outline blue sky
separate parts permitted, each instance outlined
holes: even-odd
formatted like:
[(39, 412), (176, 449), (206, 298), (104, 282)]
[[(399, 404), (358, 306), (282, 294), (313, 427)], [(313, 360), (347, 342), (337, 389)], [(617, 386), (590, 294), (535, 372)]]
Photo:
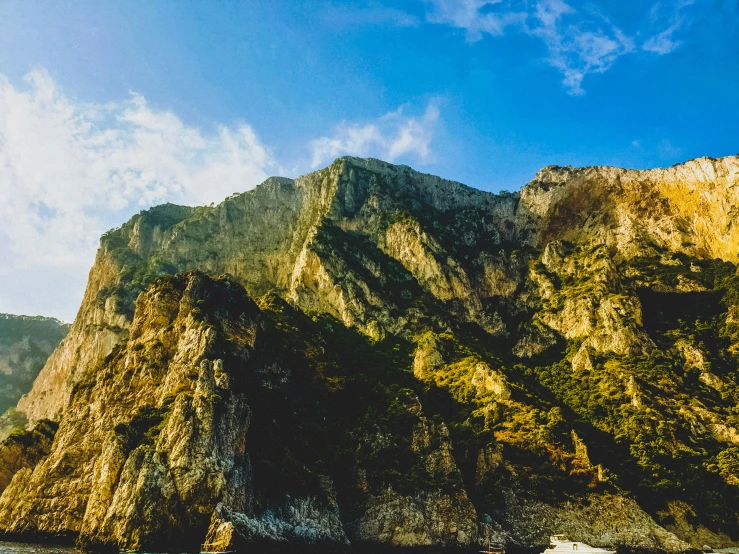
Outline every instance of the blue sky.
[(380, 157), (492, 191), (520, 189), (542, 166), (603, 164), (639, 168), (670, 165), (693, 157), (733, 155), (739, 151), (739, 5), (736, 0), (653, 1), (497, 0), (318, 1), (166, 2), (162, 1), (86, 2), (0, 1), (0, 255), (7, 261), (0, 270), (0, 311), (49, 314), (71, 320), (78, 305), (100, 233), (147, 206), (164, 201), (208, 203), (249, 188), (271, 173), (295, 176), (326, 164), (342, 153)]

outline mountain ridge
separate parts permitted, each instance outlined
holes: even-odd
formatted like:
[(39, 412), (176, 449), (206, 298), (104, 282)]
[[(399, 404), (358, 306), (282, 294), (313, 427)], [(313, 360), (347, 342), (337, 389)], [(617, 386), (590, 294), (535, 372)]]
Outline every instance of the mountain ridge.
[[(227, 215), (229, 206), (243, 201), (252, 197), (261, 195), (274, 202), (279, 202), (280, 189), (284, 197), (284, 189), (289, 186), (290, 190), (295, 190), (300, 191), (304, 189), (309, 191), (306, 203), (309, 206), (314, 207), (318, 212), (312, 216), (320, 218), (320, 214), (327, 215), (333, 205), (327, 206), (325, 195), (329, 193), (325, 190), (325, 185), (320, 178), (323, 172), (328, 172), (330, 175), (330, 169), (338, 165), (349, 163), (358, 163), (358, 158), (347, 157), (345, 158), (340, 158), (325, 170), (319, 171), (299, 178), (291, 183), (300, 183), (293, 188), (289, 183), (292, 182), (281, 178), (271, 178), (264, 182), (269, 187), (260, 186), (252, 190), (226, 200), (213, 210), (222, 212), (224, 217), (228, 217)], [(535, 217), (544, 217), (548, 208), (544, 207), (552, 203), (551, 194), (538, 195), (538, 191), (534, 191), (534, 186), (541, 183), (541, 171), (534, 180), (530, 184), (525, 186), (519, 194), (526, 198), (530, 198), (522, 210), (524, 213), (520, 216), (524, 227), (531, 224), (527, 212), (533, 212)], [(472, 191), (477, 191), (471, 194), (479, 198), (485, 198), (492, 201), (500, 199), (501, 201), (509, 204), (507, 213), (502, 216), (507, 221), (512, 221), (516, 216), (519, 209), (520, 202), (516, 201), (516, 194), (508, 195), (500, 197), (492, 193), (488, 193), (467, 187), (458, 183), (431, 176), (426, 176), (431, 178), (432, 182), (441, 183), (445, 183), (453, 189), (460, 187), (469, 194)], [(292, 244), (289, 250), (291, 257), (297, 258), (295, 251), (301, 247), (307, 234), (307, 227), (315, 226), (315, 222), (311, 220), (310, 214), (308, 214), (307, 221), (303, 223), (303, 229), (299, 232), (295, 238), (296, 244)], [(136, 250), (136, 236), (139, 231), (136, 227), (138, 221), (144, 221), (149, 213), (149, 216), (160, 213), (161, 209), (155, 209), (155, 211), (144, 212), (127, 223), (127, 225), (133, 224), (132, 234), (133, 250)], [(423, 176), (426, 174), (418, 174), (406, 166), (393, 166), (377, 160), (370, 160), (367, 164), (371, 167), (379, 167), (384, 171), (391, 167), (397, 167), (399, 172), (407, 174), (411, 172), (414, 174)], [(167, 205), (167, 211), (174, 210), (178, 212), (174, 219), (185, 213), (198, 215), (208, 213), (209, 208), (185, 208), (179, 207), (175, 208), (171, 205)], [(664, 171), (668, 172), (673, 169), (680, 168), (687, 168), (692, 165), (698, 164), (702, 164), (706, 161), (711, 162), (710, 158), (698, 158), (698, 159), (663, 170), (651, 170), (659, 172)], [(274, 272), (274, 266), (280, 264), (276, 261), (272, 263), (272, 268), (268, 267), (260, 267), (255, 277), (254, 275), (247, 277), (247, 281), (253, 282), (258, 281), (260, 276), (263, 275), (259, 271)], [(736, 157), (720, 158), (720, 160), (728, 167), (733, 166), (735, 173), (732, 174), (734, 179), (736, 179), (736, 173), (739, 163)], [(288, 275), (273, 275), (271, 280), (281, 287), (285, 287), (289, 278)], [(21, 406), (21, 408), (29, 412), (33, 417), (36, 412), (32, 400), (24, 400)], [(637, 175), (643, 175), (647, 176), (651, 175), (650, 170), (624, 170), (613, 168), (608, 168), (618, 172), (627, 174), (631, 171)], [(332, 196), (332, 203), (340, 192), (344, 193), (344, 207), (346, 207), (347, 198), (346, 194), (352, 191), (344, 190), (339, 191), (338, 184)], [(222, 272), (239, 274), (239, 268), (224, 266)], [(430, 197), (426, 198), (439, 203), (437, 207), (443, 208), (448, 207), (441, 199)], [(161, 226), (150, 230), (152, 234), (150, 240), (157, 240), (156, 234), (162, 230)], [(612, 243), (614, 239), (617, 243), (629, 242), (633, 237), (628, 236), (624, 238), (611, 239)], [(597, 171), (597, 168), (584, 168), (577, 170), (571, 170), (579, 173)], [(83, 304), (83, 309), (91, 304), (91, 299), (87, 297), (87, 292)], [(174, 227), (186, 221), (187, 217), (183, 217), (181, 220), (174, 224)], [(121, 232), (125, 225), (121, 229), (107, 233), (105, 236), (111, 236), (112, 233)], [(284, 267), (291, 265), (283, 259), (281, 264)], [(39, 414), (40, 418), (46, 417), (50, 415), (49, 413)], [(105, 238), (100, 246), (105, 250)], [(672, 240), (671, 246), (676, 246), (676, 240)], [(294, 212), (296, 208), (294, 205), (289, 208)], [(166, 221), (165, 228), (169, 225), (171, 221)], [(263, 223), (263, 227), (268, 227), (269, 223)], [(94, 287), (94, 278), (90, 279)], [(318, 185), (318, 190), (311, 192)], [(287, 237), (281, 237), (284, 242)], [(555, 197), (554, 202), (556, 205), (557, 200)], [(526, 243), (526, 238), (521, 242)], [(107, 262), (102, 262), (104, 267)], [(324, 190), (320, 187), (324, 184)], [(296, 201), (302, 201), (301, 197)], [(210, 211), (210, 215), (216, 212)], [(499, 217), (503, 214), (495, 214)], [(145, 256), (149, 252), (143, 252)], [(736, 254), (732, 259), (736, 260)], [(682, 248), (678, 246), (678, 251)], [(739, 241), (735, 244), (739, 245)]]
[[(662, 170), (545, 167), (518, 193), (493, 194), (374, 159), (340, 158), (328, 167), (296, 179), (275, 178), (212, 207), (189, 208), (169, 204), (143, 212), (103, 236), (81, 308), (71, 330), (18, 406), (32, 422), (59, 422), (54, 441), (29, 437), (29, 463), (17, 470), (0, 497), (0, 531), (14, 535), (72, 536), (90, 547), (147, 548), (173, 540), (161, 523), (232, 544), (294, 544), (464, 547), (493, 537), (527, 547), (564, 528), (576, 530), (587, 542), (672, 551), (703, 543), (737, 545), (739, 492), (739, 278), (736, 273), (739, 239), (731, 215), (739, 206), (739, 158), (697, 159)], [(274, 452), (265, 436), (281, 437), (285, 452)], [(313, 452), (291, 428), (296, 426), (314, 439)], [(631, 531), (618, 531), (629, 518), (640, 523)], [(207, 479), (193, 472), (198, 466), (209, 467)], [(229, 302), (251, 308), (232, 313)], [(134, 493), (136, 479), (150, 484)], [(51, 487), (59, 493), (51, 499), (42, 492)], [(608, 506), (595, 515), (589, 504)]]

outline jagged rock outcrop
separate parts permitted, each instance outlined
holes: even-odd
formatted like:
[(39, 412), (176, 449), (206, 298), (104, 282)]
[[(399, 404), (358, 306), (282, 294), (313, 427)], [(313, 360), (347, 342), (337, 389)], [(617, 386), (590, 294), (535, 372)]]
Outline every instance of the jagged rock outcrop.
[(657, 550), (675, 553), (689, 549), (690, 545), (660, 526), (631, 499), (609, 494), (591, 494), (574, 501), (565, 501), (558, 505), (518, 497), (510, 492), (505, 492), (505, 512), (497, 534), (494, 529), (490, 534), (497, 539), (524, 545), (542, 544), (549, 540), (549, 531), (554, 528), (571, 537), (575, 537), (592, 546), (607, 547), (614, 545), (632, 549), (647, 550)]
[[(64, 407), (76, 378), (74, 368), (91, 366), (109, 354), (114, 345), (127, 335), (133, 299), (154, 276), (196, 268), (214, 274), (230, 274), (256, 293), (271, 288), (287, 291), (309, 309), (319, 307), (352, 322), (362, 320), (364, 312), (379, 312), (364, 325), (380, 334), (384, 330), (381, 315), (395, 332), (394, 321), (403, 315), (392, 314), (392, 298), (365, 298), (360, 281), (345, 272), (344, 259), (331, 259), (332, 239), (341, 240), (342, 230), (366, 237), (373, 256), (383, 256), (380, 246), (387, 247), (386, 232), (396, 219), (423, 206), (458, 218), (470, 241), (482, 240), (495, 243), (516, 238), (525, 240), (531, 230), (515, 226), (517, 200), (515, 196), (500, 197), (435, 177), (378, 161), (345, 158), (323, 170), (295, 179), (271, 178), (251, 192), (233, 197), (214, 208), (189, 208), (167, 205), (141, 213), (120, 229), (104, 235), (80, 311), (66, 341), (47, 363), (35, 386), (19, 406), (32, 419), (55, 418)], [(334, 294), (324, 294), (335, 278), (356, 283)], [(388, 272), (402, 282), (408, 278), (396, 270)], [(480, 221), (469, 221), (466, 216), (479, 213)], [(301, 268), (308, 264), (308, 275), (301, 279)], [(326, 239), (316, 245), (316, 234)], [(341, 274), (331, 276), (332, 268)]]
[[(167, 280), (139, 297), (128, 340), (99, 365), (89, 369), (75, 385), (49, 455), (33, 468), (17, 472), (0, 499), (0, 516), (6, 533), (21, 534), (29, 530), (48, 537), (78, 535), (82, 543), (94, 546), (114, 545), (135, 548), (147, 545), (168, 548), (195, 528), (207, 526), (214, 504), (223, 499), (238, 507), (245, 505), (249, 470), (244, 441), (249, 422), (249, 409), (242, 394), (234, 393), (228, 385), (235, 363), (247, 363), (259, 330), (258, 307), (239, 289), (224, 281), (215, 283), (197, 273)], [(229, 368), (224, 366), (220, 342), (235, 342), (240, 346)]]
[(739, 200), (736, 184), (739, 180), (739, 158), (732, 156), (719, 159), (700, 158), (667, 168), (641, 171), (607, 167), (578, 168), (551, 166), (542, 169), (530, 184), (521, 191), (521, 203), (543, 220), (539, 228), (539, 242), (545, 244), (554, 239), (603, 244), (628, 257), (642, 255), (654, 246), (699, 257), (720, 258), (736, 262), (739, 257), (739, 233), (733, 222)]
[(21, 470), (35, 467), (37, 463), (49, 454), (57, 427), (54, 422), (42, 421), (37, 423), (32, 430), (16, 430), (0, 443), (0, 495), (5, 490), (15, 474)]
[(204, 545), (214, 551), (230, 551), (259, 547), (272, 549), (276, 547), (292, 548), (297, 545), (302, 549), (318, 552), (345, 551), (349, 544), (338, 511), (336, 504), (321, 498), (308, 497), (300, 499), (289, 499), (283, 506), (271, 508), (255, 517), (250, 517), (242, 513), (232, 511), (222, 504), (217, 505)]
[[(710, 539), (714, 546), (739, 542), (738, 378), (739, 242), (732, 220), (738, 207), (739, 160), (734, 158), (703, 159), (656, 171), (546, 167), (520, 193), (495, 195), (376, 160), (341, 158), (327, 168), (295, 179), (274, 178), (215, 207), (191, 208), (167, 205), (145, 211), (103, 237), (77, 320), (19, 405), (36, 429), (45, 418), (60, 424), (51, 444), (17, 453), (24, 461), (4, 472), (7, 486), (0, 497), (0, 534), (72, 538), (87, 547), (166, 548), (206, 541), (234, 547), (276, 545), (342, 549), (354, 544), (455, 548), (497, 538), (525, 547), (542, 543), (550, 533), (567, 532), (594, 544), (672, 551)], [(7, 441), (0, 452), (15, 452)]]
[(425, 416), (418, 398), (406, 395), (401, 401), (399, 406), (411, 428), (409, 448), (411, 457), (415, 458), (411, 470), (422, 474), (426, 486), (410, 490), (406, 487), (379, 487), (372, 484), (372, 470), (367, 468), (373, 462), (372, 458), (392, 450), (402, 438), (384, 434), (364, 437), (359, 447), (357, 465), (358, 487), (362, 490), (364, 513), (356, 520), (349, 523), (354, 537), (361, 541), (398, 547), (434, 546), (439, 547), (458, 547), (476, 543), (478, 537), (476, 509), (465, 491), (461, 473), (454, 458), (448, 429), (444, 423), (431, 421)]

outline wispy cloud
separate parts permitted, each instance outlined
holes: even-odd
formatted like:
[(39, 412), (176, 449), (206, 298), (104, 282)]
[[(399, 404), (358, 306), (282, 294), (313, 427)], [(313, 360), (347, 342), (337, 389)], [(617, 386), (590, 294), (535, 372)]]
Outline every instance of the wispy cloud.
[(667, 54), (678, 48), (681, 44), (681, 40), (675, 40), (673, 36), (676, 31), (680, 28), (682, 22), (676, 22), (663, 31), (651, 37), (644, 42), (641, 48), (646, 51), (662, 55)]
[(420, 160), (426, 160), (431, 154), (431, 144), (436, 124), (439, 118), (439, 110), (436, 102), (431, 102), (421, 117), (406, 116), (402, 107), (374, 121), (365, 123), (343, 122), (337, 126), (332, 135), (319, 138), (311, 142), (312, 166), (317, 167), (341, 155), (351, 155), (376, 157), (392, 162), (403, 156), (410, 156)]
[(324, 18), (328, 25), (344, 27), (347, 26), (370, 25), (389, 25), (399, 27), (413, 27), (418, 25), (421, 21), (417, 16), (395, 8), (371, 5), (365, 8), (354, 7), (339, 5), (331, 5), (325, 10)]
[[(502, 37), (511, 32), (522, 33), (540, 39), (546, 50), (545, 61), (563, 75), (562, 85), (570, 95), (584, 95), (583, 81), (589, 74), (604, 73), (620, 58), (640, 50), (660, 55), (670, 54), (685, 42), (680, 37), (689, 26), (690, 20), (684, 13), (686, 8), (699, 4), (696, 0), (658, 0), (654, 3), (637, 4), (632, 13), (632, 21), (641, 21), (628, 32), (623, 30), (593, 4), (584, 0), (423, 0), (426, 6), (425, 23), (444, 25), (463, 30), (468, 41), (476, 42), (487, 36)], [(398, 27), (418, 26), (422, 19), (405, 11), (370, 2), (363, 8), (332, 5), (326, 12), (328, 21), (335, 25), (392, 25)], [(730, 1), (717, 0), (725, 7)]]
[(682, 156), (682, 149), (674, 144), (668, 139), (664, 139), (657, 145), (657, 151), (661, 159), (662, 159), (671, 163), (674, 163), (679, 160)]
[(514, 8), (509, 0), (426, 0), (431, 7), (426, 17), (431, 23), (447, 24), (463, 29), (467, 32), (468, 40), (475, 41), (479, 40), (486, 34), (497, 36), (503, 35), (507, 27), (524, 23), (528, 15), (527, 11), (523, 8)]
[(77, 102), (60, 91), (53, 79), (42, 69), (27, 74), (23, 87), (16, 87), (0, 74), (0, 231), (5, 271), (15, 267), (61, 267), (78, 266), (83, 270), (90, 262), (101, 233), (143, 208), (168, 200), (189, 204), (199, 204), (220, 200), (232, 192), (248, 189), (263, 180), (275, 162), (249, 125), (220, 126), (209, 134), (188, 126), (173, 113), (152, 109), (142, 96), (134, 94), (124, 102), (101, 105)]
[(666, 54), (676, 49), (682, 42), (675, 36), (686, 25), (682, 10), (692, 4), (694, 0), (679, 0), (663, 7), (659, 2), (650, 9), (651, 20), (649, 27), (651, 32), (627, 33), (611, 21), (608, 17), (587, 4), (554, 0), (428, 0), (427, 22), (447, 25), (465, 30), (469, 41), (478, 41), (486, 35), (500, 37), (509, 32), (519, 32), (541, 39), (546, 49), (546, 61), (563, 75), (563, 86), (570, 95), (584, 94), (583, 81), (589, 74), (606, 72), (620, 58), (637, 50), (638, 43), (644, 51)]
[[(22, 83), (13, 83), (0, 73), (0, 260), (0, 310), (40, 312), (35, 297), (44, 298), (43, 311), (71, 320), (102, 232), (118, 225), (142, 209), (167, 201), (192, 205), (219, 202), (231, 193), (250, 189), (271, 174), (284, 174), (284, 170), (248, 124), (219, 125), (209, 132), (187, 125), (176, 114), (151, 107), (143, 96), (133, 93), (126, 101), (104, 104), (83, 103), (65, 93), (44, 69), (29, 72)], [(431, 157), (431, 142), (440, 111), (432, 102), (421, 115), (411, 116), (402, 108), (363, 125), (344, 122), (330, 135), (305, 144), (316, 165), (342, 154), (377, 156), (391, 161), (405, 157), (423, 161)]]
[(642, 44), (643, 50), (661, 55), (669, 54), (675, 50), (682, 44), (682, 40), (677, 39), (676, 36), (685, 26), (686, 20), (683, 14), (684, 9), (694, 4), (693, 0), (681, 0), (665, 6), (660, 0), (654, 4), (650, 12), (650, 17), (651, 27), (658, 29), (662, 29), (652, 33)]
[(634, 47), (633, 41), (607, 19), (599, 14), (584, 14), (575, 10), (561, 0), (542, 0), (536, 4), (536, 9), (527, 23), (527, 32), (542, 39), (548, 51), (548, 61), (554, 67), (560, 70), (564, 77), (563, 83), (569, 94), (576, 95), (583, 94), (582, 82), (586, 75), (593, 73), (602, 73), (609, 69), (618, 58), (633, 51)]

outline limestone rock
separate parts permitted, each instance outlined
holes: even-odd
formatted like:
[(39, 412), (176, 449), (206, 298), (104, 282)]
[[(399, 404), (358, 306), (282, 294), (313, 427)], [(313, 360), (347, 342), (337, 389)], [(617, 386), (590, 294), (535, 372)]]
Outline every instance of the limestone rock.
[(572, 359), (571, 363), (573, 371), (592, 371), (594, 368), (587, 346), (583, 344)]
[[(167, 549), (209, 541), (232, 545), (342, 547), (357, 543), (394, 547), (463, 548), (495, 536), (526, 547), (544, 543), (550, 533), (569, 532), (590, 544), (676, 551), (706, 535), (727, 546), (739, 541), (739, 520), (730, 508), (739, 501), (732, 467), (736, 445), (736, 358), (739, 342), (737, 295), (739, 160), (730, 157), (717, 160), (702, 158), (665, 169), (637, 171), (605, 167), (546, 167), (520, 193), (496, 195), (377, 160), (341, 158), (326, 168), (294, 179), (274, 178), (217, 206), (194, 208), (167, 205), (148, 210), (103, 236), (78, 317), (19, 405), (34, 433), (48, 419), (59, 425), (58, 432), (0, 446), (6, 465), (0, 476), (0, 534), (75, 540), (85, 547)], [(656, 494), (628, 496), (641, 486)], [(710, 485), (712, 502), (700, 499)]]
[(506, 516), (500, 523), (509, 541), (525, 547), (544, 544), (552, 534), (563, 534), (596, 547), (621, 547), (663, 551), (677, 553), (691, 546), (660, 526), (631, 499), (611, 494), (592, 494), (578, 501), (566, 501), (559, 505), (521, 498), (509, 492), (506, 496)]
[(413, 427), (412, 449), (419, 454), (431, 479), (443, 487), (434, 487), (411, 494), (403, 494), (390, 487), (368, 493), (362, 515), (350, 525), (356, 541), (400, 547), (419, 547), (430, 546), (445, 547), (466, 546), (474, 543), (478, 540), (476, 510), (463, 487), (461, 475), (453, 455), (448, 430), (444, 424), (439, 425), (429, 421), (422, 414), (419, 403), (408, 408), (418, 416), (418, 423)]
[(488, 365), (483, 362), (481, 362), (476, 365), (471, 383), (478, 389), (478, 395), (483, 395), (491, 393), (501, 400), (506, 400), (510, 398), (510, 391), (505, 378), (500, 372), (494, 370)]
[(236, 318), (223, 333), (247, 348), (252, 345), (259, 327), (256, 306), (226, 282), (216, 283), (198, 273), (168, 280), (139, 298), (129, 341), (115, 352), (103, 373), (90, 372), (76, 386), (50, 452), (31, 472), (18, 471), (0, 499), (0, 518), (4, 532), (21, 533), (30, 528), (53, 535), (80, 534), (80, 543), (92, 546), (114, 545), (127, 548), (164, 547), (206, 525), (216, 501), (227, 499), (238, 507), (246, 500), (245, 479), (249, 471), (244, 458), (244, 437), (249, 424), (248, 409), (242, 396), (215, 386), (212, 357), (219, 333), (201, 319), (197, 303), (211, 298), (210, 308)]
[(0, 445), (0, 495), (9, 484), (14, 474), (23, 469), (32, 468), (49, 453), (58, 426), (53, 422), (42, 420), (36, 424), (32, 430), (17, 430), (4, 440)]
[(322, 499), (309, 497), (302, 499), (290, 499), (282, 506), (269, 509), (263, 513), (253, 517), (230, 510), (220, 503), (214, 512), (205, 542), (210, 548), (223, 551), (245, 549), (267, 545), (288, 544), (301, 548), (312, 547), (325, 551), (336, 550), (349, 545), (349, 541), (344, 531), (337, 506)]

